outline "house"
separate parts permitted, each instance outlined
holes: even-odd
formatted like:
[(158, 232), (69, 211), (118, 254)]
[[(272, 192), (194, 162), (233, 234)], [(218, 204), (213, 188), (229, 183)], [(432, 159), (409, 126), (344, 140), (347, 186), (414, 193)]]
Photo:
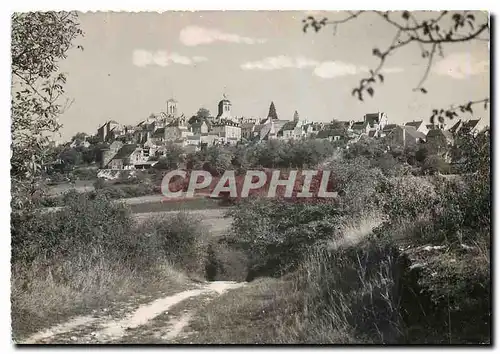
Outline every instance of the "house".
[(104, 146), (101, 150), (100, 153), (101, 153), (100, 160), (100, 167), (102, 168), (106, 168), (106, 167), (109, 163), (113, 157), (114, 157), (124, 144), (120, 141), (116, 140), (108, 146)]
[(440, 129), (431, 129), (428, 133), (426, 137), (428, 146), (438, 152), (448, 147), (454, 143), (454, 138), (452, 133), (448, 131)]
[(241, 126), (241, 134), (242, 138), (249, 140), (252, 138), (255, 127), (257, 125), (255, 121), (251, 122), (242, 122), (240, 126)]
[(409, 126), (414, 127), (416, 131), (420, 132), (426, 135), (429, 129), (427, 127), (423, 120), (419, 120), (421, 121), (414, 121), (405, 123), (405, 126)]
[(105, 167), (112, 169), (129, 169), (133, 168), (133, 164), (139, 161), (139, 156), (143, 154), (140, 148), (138, 150), (138, 145), (134, 144), (127, 144), (122, 146)]
[(302, 128), (305, 136), (308, 137), (313, 137), (317, 135), (322, 129), (322, 125), (318, 123), (310, 123), (303, 125)]
[(386, 114), (382, 112), (377, 112), (379, 113), (373, 113), (365, 114), (364, 118), (364, 122), (365, 122), (369, 125), (370, 129), (374, 129), (376, 131), (383, 130), (383, 129), (388, 123), (387, 115)]
[(98, 128), (97, 135), (98, 138), (100, 142), (105, 142), (114, 140), (114, 137), (117, 135), (116, 132), (112, 132), (116, 129), (119, 130), (119, 125), (120, 124), (113, 120), (110, 120), (102, 125), (102, 126)]
[(408, 126), (396, 126), (386, 137), (388, 142), (393, 144), (402, 146), (407, 147), (414, 147), (420, 143), (424, 143), (426, 139), (426, 135), (421, 132), (417, 131), (414, 126)]
[(366, 120), (364, 121), (358, 122), (354, 122), (351, 126), (350, 131), (351, 131), (357, 135), (367, 135), (370, 129), (371, 129), (369, 124)]
[(476, 119), (472, 120), (469, 120), (463, 123), (461, 130), (462, 130), (471, 134), (475, 136), (479, 133), (479, 125), (480, 119)]
[(202, 119), (195, 122), (190, 125), (191, 131), (194, 134), (204, 134), (209, 132), (209, 125), (206, 119)]
[[(302, 127), (308, 123), (304, 120), (300, 120), (299, 115), (297, 111), (294, 112), (293, 120), (285, 123), (279, 130), (277, 136), (282, 139), (286, 140), (295, 139), (300, 139), (306, 136), (307, 134)], [(276, 120), (273, 121), (276, 122)]]
[(231, 120), (221, 119), (215, 122), (217, 123), (212, 124), (212, 128), (211, 132), (213, 135), (217, 135), (222, 139), (218, 139), (223, 143), (233, 142), (241, 140), (241, 129), (240, 124)]
[(164, 128), (159, 128), (155, 130), (148, 141), (151, 141), (153, 144), (158, 145), (159, 145), (165, 141), (165, 128), (163, 127)]
[(448, 129), (449, 132), (454, 135), (458, 133), (462, 127), (463, 125), (463, 123), (461, 119), (459, 119), (453, 126)]
[(165, 141), (175, 141), (181, 139), (185, 139), (187, 136), (193, 134), (189, 130), (186, 124), (186, 120), (184, 116), (183, 116), (176, 119), (170, 123), (165, 127)]
[(396, 124), (386, 124), (380, 133), (380, 136), (383, 137), (384, 137), (390, 134), (398, 125)]
[(284, 120), (280, 120), (265, 118), (267, 119), (263, 120), (265, 123), (259, 124), (254, 127), (252, 139), (251, 140), (261, 141), (265, 140), (269, 140), (278, 138), (278, 133), (282, 128), (288, 121)]
[(317, 139), (324, 140), (335, 141), (346, 140), (347, 136), (345, 131), (341, 129), (329, 129), (325, 130), (320, 130), (316, 136)]
[(301, 125), (297, 124), (300, 122), (296, 121), (290, 121), (286, 123), (285, 123), (278, 132), (277, 136), (282, 139), (286, 140), (295, 139), (300, 139), (303, 135), (303, 129), (301, 129)]

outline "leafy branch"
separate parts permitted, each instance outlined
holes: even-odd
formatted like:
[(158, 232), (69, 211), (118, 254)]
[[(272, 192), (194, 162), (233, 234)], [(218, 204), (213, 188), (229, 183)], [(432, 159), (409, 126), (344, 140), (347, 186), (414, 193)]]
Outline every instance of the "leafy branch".
[[(420, 20), (412, 13), (408, 11), (399, 12), (365, 11), (348, 12), (348, 16), (340, 20), (330, 20), (325, 17), (320, 20), (310, 16), (303, 20), (303, 31), (307, 32), (311, 27), (316, 32), (327, 26), (333, 26), (335, 34), (339, 25), (350, 22), (367, 13), (375, 13), (383, 21), (391, 25), (395, 31), (395, 35), (391, 43), (385, 49), (373, 48), (372, 53), (379, 61), (378, 65), (373, 69), (369, 71), (369, 76), (362, 78), (359, 83), (352, 91), (352, 95), (363, 101), (366, 93), (372, 97), (375, 93), (375, 84), (384, 82), (383, 68), (388, 57), (403, 47), (413, 44), (419, 45), (422, 58), (427, 59), (425, 70), (421, 78), (413, 90), (427, 95), (428, 91), (425, 85), (437, 55), (444, 57), (443, 46), (477, 40), (489, 40), (489, 18), (477, 20), (475, 14), (470, 11), (451, 12), (447, 11), (441, 11), (433, 17), (424, 20)], [(456, 110), (472, 113), (472, 105), (483, 102), (486, 107), (490, 99), (486, 98), (481, 100), (469, 102), (455, 107), (433, 111), (432, 119), (442, 117), (452, 118), (457, 115)], [(400, 20), (395, 18), (400, 15)]]

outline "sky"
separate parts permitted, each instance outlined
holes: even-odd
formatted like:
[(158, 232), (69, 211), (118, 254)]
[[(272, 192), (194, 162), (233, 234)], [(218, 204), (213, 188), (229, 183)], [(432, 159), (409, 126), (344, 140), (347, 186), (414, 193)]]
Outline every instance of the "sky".
[[(428, 118), (433, 108), (445, 108), (451, 105), (489, 97), (489, 46), (486, 40), (444, 46), (444, 57), (438, 56), (425, 85), (428, 95), (413, 91), (425, 71), (426, 59), (421, 58), (419, 46), (414, 44), (403, 48), (390, 57), (385, 64), (384, 83), (375, 87), (375, 95), (361, 102), (351, 95), (352, 90), (369, 69), (375, 68), (379, 61), (371, 54), (374, 46), (382, 49), (391, 44), (395, 29), (373, 14), (367, 14), (339, 26), (335, 34), (331, 26), (317, 32), (302, 32), (302, 20), (312, 13), (284, 11), (198, 11), (157, 13), (95, 12), (79, 13), (79, 20), (85, 36), (74, 41), (76, 45), (82, 45), (85, 50), (71, 49), (66, 60), (60, 61), (60, 70), (67, 73), (66, 96), (75, 101), (60, 118), (63, 127), (57, 140), (68, 140), (78, 131), (94, 134), (99, 126), (112, 119), (124, 124), (133, 124), (165, 109), (166, 101), (173, 96), (178, 102), (178, 110), (190, 118), (201, 106), (216, 114), (217, 104), (225, 93), (232, 103), (233, 116), (267, 117), (270, 103), (274, 101), (279, 118), (291, 120), (296, 109), (301, 118), (314, 121), (361, 120), (365, 113), (385, 112), (391, 124)], [(340, 20), (346, 16), (345, 12), (313, 12), (314, 16)], [(480, 107), (474, 117), (481, 117), (485, 124), (489, 124), (489, 112)], [(477, 13), (478, 18), (487, 14)]]

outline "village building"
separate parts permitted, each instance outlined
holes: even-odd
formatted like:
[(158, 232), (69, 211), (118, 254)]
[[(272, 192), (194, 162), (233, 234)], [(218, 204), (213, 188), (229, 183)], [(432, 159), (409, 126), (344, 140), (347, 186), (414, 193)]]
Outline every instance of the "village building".
[(97, 135), (98, 138), (100, 142), (109, 142), (113, 140), (117, 136), (116, 131), (120, 130), (120, 124), (114, 120), (110, 120), (102, 125), (102, 126), (98, 128)]
[(386, 141), (396, 145), (407, 147), (414, 147), (421, 143), (426, 142), (426, 135), (421, 132), (416, 130), (415, 126), (410, 126), (404, 125), (406, 126), (396, 126), (386, 137)]
[(165, 141), (175, 141), (181, 139), (185, 139), (188, 135), (192, 135), (190, 131), (187, 126), (185, 117), (181, 116), (170, 123), (165, 127)]
[(316, 138), (321, 140), (338, 141), (347, 141), (348, 138), (345, 130), (341, 129), (329, 129), (325, 130), (322, 130), (317, 133)]
[(380, 131), (378, 130), (383, 130), (383, 129), (388, 123), (388, 119), (386, 114), (382, 112), (377, 112), (379, 113), (373, 113), (365, 114), (364, 119), (364, 120), (369, 126), (371, 130)]
[(448, 131), (441, 129), (430, 129), (426, 137), (427, 141), (427, 144), (433, 151), (438, 152), (442, 151), (446, 149), (454, 143), (454, 138), (452, 133)]
[(421, 121), (414, 121), (405, 123), (405, 126), (409, 126), (414, 127), (417, 131), (427, 135), (427, 134), (429, 130), (427, 127), (427, 126), (423, 120), (419, 120)]
[(223, 119), (216, 122), (216, 123), (212, 124), (212, 128), (211, 133), (219, 137), (219, 142), (225, 144), (236, 144), (241, 138), (241, 129), (240, 124), (231, 120)]
[(448, 129), (448, 131), (454, 135), (458, 134), (460, 132), (464, 132), (469, 133), (475, 136), (479, 133), (479, 125), (480, 119), (469, 120), (464, 122), (460, 118), (453, 126)]

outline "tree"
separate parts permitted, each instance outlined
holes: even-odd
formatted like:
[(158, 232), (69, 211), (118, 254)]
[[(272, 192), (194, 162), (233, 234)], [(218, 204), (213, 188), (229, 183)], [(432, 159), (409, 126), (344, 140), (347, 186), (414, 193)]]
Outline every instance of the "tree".
[(334, 119), (330, 124), (331, 129), (346, 131), (347, 130), (345, 125), (344, 123)]
[(88, 135), (86, 133), (82, 132), (78, 132), (71, 138), (71, 142), (77, 140), (81, 142), (82, 142), (86, 139)]
[[(375, 92), (375, 84), (384, 82), (383, 69), (387, 58), (402, 48), (414, 44), (418, 45), (422, 56), (427, 62), (424, 74), (413, 90), (427, 95), (428, 91), (424, 86), (437, 55), (444, 57), (444, 46), (460, 43), (475, 41), (489, 41), (489, 17), (474, 11), (442, 11), (431, 16), (428, 11), (421, 19), (416, 13), (407, 11), (400, 12), (378, 11), (357, 11), (348, 13), (349, 15), (342, 19), (329, 21), (326, 17), (320, 20), (310, 16), (303, 20), (303, 31), (306, 32), (311, 27), (317, 32), (326, 26), (333, 26), (335, 34), (339, 25), (352, 21), (367, 13), (375, 13), (379, 19), (392, 27), (395, 34), (391, 43), (384, 49), (372, 48), (372, 55), (378, 59), (379, 63), (377, 67), (369, 71), (369, 75), (360, 80), (359, 85), (352, 90), (352, 95), (363, 101), (366, 92), (371, 97)], [(483, 104), (486, 110), (490, 98), (482, 98), (446, 108), (439, 108), (433, 109), (430, 119), (431, 123), (444, 122), (445, 118), (452, 119), (458, 115), (456, 111), (473, 113), (472, 105)], [(476, 20), (476, 15), (482, 18)]]
[(198, 123), (204, 120), (207, 120), (211, 115), (210, 111), (207, 109), (203, 107), (202, 107), (197, 111), (196, 115), (193, 115), (188, 121), (189, 125), (190, 124)]
[(62, 161), (65, 166), (69, 168), (71, 168), (82, 163), (83, 160), (83, 156), (82, 152), (75, 148), (67, 148), (61, 153), (59, 157)]
[(211, 115), (209, 110), (203, 107), (197, 111), (196, 117), (206, 119), (210, 117), (210, 115)]
[(158, 164), (154, 167), (161, 169), (177, 169), (180, 163), (184, 162), (185, 156), (185, 152), (183, 148), (173, 143), (169, 143), (166, 147), (166, 151), (165, 156), (160, 158)]
[(271, 102), (268, 115), (268, 118), (272, 118), (274, 120), (278, 120), (278, 118), (276, 110), (274, 103), (275, 102)]
[(11, 175), (12, 187), (12, 206), (19, 209), (24, 204), (29, 204), (31, 195), (38, 189), (37, 181), (43, 165), (46, 161), (48, 146), (48, 135), (58, 131), (60, 127), (57, 117), (69, 107), (69, 101), (63, 102), (64, 86), (67, 77), (58, 71), (58, 61), (65, 58), (67, 52), (73, 45), (73, 41), (83, 34), (77, 21), (77, 14), (73, 12), (32, 12), (12, 14), (11, 53), (12, 94), (11, 101), (11, 109), (12, 123), (11, 127), (12, 141)]

